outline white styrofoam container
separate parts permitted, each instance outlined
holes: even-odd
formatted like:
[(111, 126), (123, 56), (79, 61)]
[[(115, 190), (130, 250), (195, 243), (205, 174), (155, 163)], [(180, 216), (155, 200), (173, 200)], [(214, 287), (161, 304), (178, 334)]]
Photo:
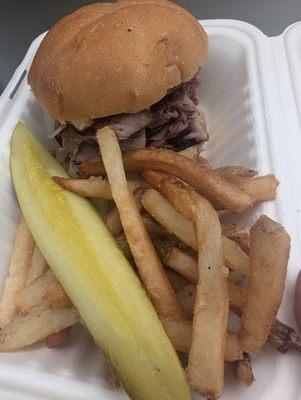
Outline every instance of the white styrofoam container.
[[(300, 149), (301, 145), (301, 23), (293, 24), (281, 36), (269, 38), (253, 26), (243, 22), (227, 20), (211, 20), (202, 22), (209, 36), (210, 53), (204, 69), (206, 78), (201, 89), (201, 102), (207, 117), (211, 138), (206, 148), (207, 155), (214, 165), (239, 164), (256, 169), (261, 173), (274, 172), (281, 182), (277, 200), (257, 207), (237, 222), (244, 224), (254, 221), (259, 214), (264, 212), (284, 225), (292, 237), (292, 246), (285, 295), (279, 314), (281, 320), (295, 327), (293, 315), (293, 300), (294, 282), (301, 265), (301, 248), (300, 244), (301, 220), (301, 165)], [(103, 357), (83, 328), (79, 327), (73, 330), (70, 342), (64, 349), (47, 349), (42, 343), (17, 352), (0, 355), (0, 399), (28, 400), (57, 399), (128, 399), (122, 389), (110, 389), (106, 382), (107, 368)], [(6, 276), (16, 228), (18, 209), (9, 170), (9, 142), (15, 124), (21, 119), (45, 145), (51, 146), (45, 135), (51, 122), (37, 103), (26, 82), (26, 75), (33, 56), (44, 35), (40, 35), (33, 43), (0, 99), (0, 230), (1, 256), (0, 284), (2, 289)], [(253, 362), (256, 381), (249, 389), (238, 385), (231, 376), (227, 376), (222, 399), (267, 400), (292, 400), (301, 399), (300, 375), (301, 367), (301, 356), (294, 353), (282, 355), (267, 346)]]

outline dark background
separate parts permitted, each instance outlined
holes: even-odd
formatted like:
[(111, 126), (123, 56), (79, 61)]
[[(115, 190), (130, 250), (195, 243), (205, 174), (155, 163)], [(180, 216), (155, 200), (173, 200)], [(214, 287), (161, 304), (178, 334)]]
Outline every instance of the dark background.
[[(35, 37), (46, 30), (56, 21), (73, 10), (83, 5), (95, 2), (96, 1), (64, 0), (0, 0), (0, 94), (5, 87), (16, 68), (24, 56), (28, 47)], [(249, 22), (255, 25), (270, 36), (280, 34), (288, 25), (301, 19), (301, 0), (173, 0), (177, 3), (187, 8), (199, 19), (217, 19), (224, 18), (237, 19)]]

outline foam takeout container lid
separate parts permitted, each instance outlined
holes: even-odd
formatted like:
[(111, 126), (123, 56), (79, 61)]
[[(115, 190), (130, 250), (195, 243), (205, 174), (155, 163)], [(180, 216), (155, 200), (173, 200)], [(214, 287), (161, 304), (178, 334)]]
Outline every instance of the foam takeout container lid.
[[(201, 105), (206, 114), (211, 138), (206, 147), (206, 153), (213, 165), (240, 164), (263, 173), (274, 172), (281, 183), (276, 201), (259, 206), (237, 221), (241, 224), (251, 224), (262, 212), (283, 223), (293, 239), (285, 293), (279, 316), (282, 321), (295, 326), (293, 315), (293, 301), (294, 283), (301, 264), (301, 91), (301, 22), (288, 27), (282, 35), (270, 38), (253, 26), (244, 22), (228, 20), (201, 21), (209, 36), (209, 57), (204, 68), (205, 80), (201, 88)], [(73, 330), (70, 341), (64, 349), (47, 349), (41, 343), (14, 353), (0, 354), (0, 398), (30, 400), (71, 398), (76, 400), (127, 399), (127, 395), (120, 389), (109, 389), (106, 379), (107, 368), (104, 358), (83, 328), (78, 327)], [(45, 114), (37, 103), (27, 84), (26, 76), (36, 50), (44, 34), (34, 41), (0, 99), (0, 231), (1, 253), (0, 287), (2, 291), (7, 272), (19, 213), (10, 175), (9, 164), (9, 143), (13, 128), (19, 120), (23, 121), (46, 146), (51, 147), (51, 142), (45, 134), (53, 128), (54, 122)], [(301, 356), (294, 353), (283, 355), (271, 349), (267, 346), (252, 363), (256, 380), (250, 388), (244, 388), (227, 375), (223, 398), (227, 400), (237, 398), (247, 400), (295, 400), (301, 397), (300, 376)], [(195, 399), (201, 398), (195, 394)]]

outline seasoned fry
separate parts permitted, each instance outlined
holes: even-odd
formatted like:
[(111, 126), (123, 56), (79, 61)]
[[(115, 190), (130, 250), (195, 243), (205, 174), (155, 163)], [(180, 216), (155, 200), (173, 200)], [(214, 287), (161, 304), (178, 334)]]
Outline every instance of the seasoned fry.
[(249, 276), (245, 304), (243, 310), (239, 335), (242, 345), (244, 351), (254, 356), (258, 353), (265, 342), (269, 334), (277, 313), (282, 298), (285, 282), (287, 266), (290, 248), (290, 238), (283, 227), (278, 223), (263, 215), (258, 220), (251, 229), (250, 238), (251, 250)]
[[(197, 243), (192, 222), (179, 213), (170, 203), (170, 202), (161, 195), (155, 189), (148, 189), (143, 193), (141, 200), (144, 208), (170, 233), (176, 236), (184, 243), (195, 250), (197, 250)], [(226, 265), (242, 275), (248, 275), (249, 258), (239, 247), (236, 243), (223, 236), (223, 248)], [(154, 171), (147, 171), (144, 174), (151, 184), (160, 190), (160, 178), (158, 181), (158, 173)]]
[(250, 357), (248, 354), (244, 353), (243, 359), (238, 361), (235, 361), (232, 365), (232, 371), (237, 380), (242, 384), (248, 387), (249, 386), (253, 383), (254, 379), (254, 377), (252, 369)]
[(69, 337), (70, 333), (70, 328), (72, 327), (69, 327), (57, 332), (55, 332), (45, 338), (45, 342), (47, 346), (47, 347), (52, 348), (59, 347), (65, 344), (67, 341)]
[(52, 271), (48, 268), (43, 274), (29, 285), (19, 290), (15, 295), (15, 302), (18, 309), (23, 311), (33, 306), (40, 304), (44, 295), (48, 290), (51, 284), (56, 281), (56, 279)]
[(1, 301), (0, 306), (0, 326), (2, 327), (9, 323), (9, 322), (14, 316), (16, 312), (15, 293), (22, 288), (25, 284), (30, 267), (35, 244), (34, 241), (23, 216), (21, 216), (18, 226), (16, 236), (14, 247), (10, 263), (8, 274), (8, 278), (6, 279)]
[(79, 320), (79, 316), (77, 312), (74, 308), (68, 309), (62, 309), (50, 307), (44, 304), (35, 306), (19, 314), (7, 325), (0, 331), (0, 351), (5, 352), (14, 351), (34, 343), (52, 334), (75, 324)]
[(71, 301), (67, 295), (63, 288), (57, 280), (56, 280), (50, 284), (48, 288), (48, 289), (43, 296), (43, 300), (50, 306), (57, 308), (72, 308), (73, 306)]
[[(185, 353), (189, 352), (191, 344), (192, 334), (192, 325), (190, 321), (179, 320), (175, 320), (171, 318), (164, 318), (160, 317), (161, 321), (172, 343), (177, 350)], [(227, 335), (225, 349), (224, 357), (225, 361), (233, 361), (242, 359), (243, 355), (237, 335), (233, 332), (229, 331)]]
[(30, 285), (33, 281), (41, 276), (46, 270), (48, 268), (47, 263), (44, 257), (36, 245), (33, 252), (31, 264), (28, 272), (26, 282), (26, 286)]
[[(182, 155), (166, 149), (145, 148), (145, 149), (130, 151), (123, 155), (123, 162), (126, 170), (135, 171), (140, 171), (146, 169), (154, 169), (174, 175), (190, 185), (209, 200), (218, 205), (223, 209), (229, 210), (238, 213), (242, 213), (253, 207), (253, 199), (246, 192), (242, 190), (235, 184), (225, 179), (202, 163), (194, 161)], [(87, 175), (98, 174), (104, 173), (104, 166), (100, 157), (91, 159), (84, 163), (78, 166), (79, 171)]]
[[(195, 389), (205, 396), (218, 397), (221, 392), (224, 376), (224, 353), (228, 312), (228, 289), (227, 280), (224, 274), (223, 267), (224, 262), (223, 255), (223, 244), (219, 219), (217, 214), (209, 202), (196, 192), (185, 187), (172, 178), (166, 178), (166, 174), (153, 171), (149, 171), (159, 182), (160, 190), (181, 214), (193, 222), (198, 245), (198, 263), (199, 279), (194, 312), (192, 344), (190, 350), (187, 371), (190, 382)], [(145, 172), (144, 176), (148, 182), (149, 174)]]
[(151, 242), (143, 223), (135, 201), (128, 188), (122, 162), (122, 157), (118, 141), (113, 130), (109, 126), (97, 131), (97, 133), (100, 149), (114, 200), (117, 206), (125, 233), (139, 272), (142, 280), (159, 314), (163, 316), (168, 316), (176, 318), (185, 318), (185, 314), (165, 273), (158, 256)]

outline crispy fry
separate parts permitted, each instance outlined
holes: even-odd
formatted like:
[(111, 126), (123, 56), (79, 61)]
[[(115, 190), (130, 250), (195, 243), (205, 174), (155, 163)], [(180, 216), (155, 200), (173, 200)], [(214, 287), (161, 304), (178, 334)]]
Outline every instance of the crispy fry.
[(111, 128), (105, 127), (97, 132), (98, 139), (100, 148), (114, 200), (117, 206), (126, 236), (142, 280), (159, 314), (176, 318), (185, 318), (184, 312), (166, 275), (162, 266), (159, 258), (151, 242), (143, 223), (136, 203), (127, 186), (119, 144), (114, 132)]
[(264, 344), (269, 334), (277, 313), (282, 298), (285, 282), (287, 266), (290, 248), (290, 238), (283, 227), (278, 223), (263, 215), (258, 220), (255, 225), (251, 228), (250, 238), (251, 248), (249, 278), (246, 295), (246, 299), (242, 315), (239, 335), (244, 351), (252, 355), (256, 355)]
[[(131, 151), (123, 155), (124, 166), (126, 170), (135, 171), (140, 171), (146, 169), (154, 169), (171, 174), (176, 176), (193, 187), (200, 193), (215, 204), (217, 204), (223, 209), (229, 210), (238, 213), (242, 213), (253, 207), (253, 200), (249, 194), (242, 190), (235, 184), (225, 179), (202, 163), (194, 161), (180, 154), (164, 149), (146, 148), (143, 149)], [(84, 163), (78, 166), (79, 171), (87, 175), (104, 173), (104, 166), (100, 157), (91, 159)]]
[[(170, 202), (161, 195), (155, 189), (148, 189), (143, 193), (141, 200), (144, 207), (167, 231), (177, 237), (188, 246), (197, 251), (197, 243), (192, 222), (179, 213), (170, 203)], [(242, 275), (248, 275), (249, 258), (239, 247), (236, 243), (223, 236), (223, 248), (226, 265)], [(145, 176), (153, 186), (160, 190), (160, 179), (156, 178), (158, 173), (154, 171), (145, 171)]]
[(21, 216), (18, 226), (16, 236), (14, 247), (10, 263), (8, 274), (8, 278), (6, 279), (1, 301), (0, 306), (0, 326), (2, 327), (9, 323), (9, 322), (14, 316), (16, 312), (15, 293), (22, 288), (25, 284), (30, 267), (35, 244), (34, 241), (23, 216)]
[[(161, 321), (172, 343), (177, 350), (185, 353), (189, 352), (191, 344), (192, 334), (192, 325), (190, 321), (179, 320), (175, 320), (171, 318), (166, 318), (160, 317)], [(225, 361), (233, 361), (242, 359), (243, 355), (237, 335), (233, 332), (229, 331), (227, 335), (224, 357)]]
[(71, 327), (67, 327), (69, 328), (66, 328), (57, 332), (55, 332), (45, 338), (45, 342), (47, 346), (47, 347), (52, 348), (59, 347), (65, 344), (69, 338), (70, 332)]
[[(224, 353), (228, 313), (228, 289), (227, 280), (224, 274), (223, 267), (224, 262), (223, 255), (223, 243), (218, 215), (209, 202), (197, 193), (181, 185), (177, 180), (166, 178), (166, 174), (153, 171), (149, 171), (159, 182), (160, 190), (181, 214), (193, 222), (198, 245), (198, 265), (199, 277), (193, 323), (193, 334), (187, 370), (189, 379), (193, 387), (205, 396), (218, 397), (221, 392), (224, 376)], [(148, 181), (149, 174), (145, 172), (146, 180)]]
[(41, 276), (46, 270), (48, 268), (47, 263), (44, 257), (36, 245), (33, 252), (31, 264), (28, 272), (26, 282), (26, 286), (30, 285), (33, 281)]
[(75, 324), (79, 320), (79, 316), (77, 312), (74, 308), (68, 309), (57, 309), (44, 304), (33, 307), (17, 315), (9, 324), (4, 327), (0, 333), (0, 351), (5, 352), (14, 351), (34, 343), (52, 334)]
[(19, 290), (15, 295), (15, 302), (18, 309), (23, 311), (33, 306), (40, 304), (43, 298), (44, 294), (48, 291), (49, 287), (52, 283), (56, 281), (56, 279), (52, 271), (48, 268), (43, 274), (29, 285)]
[(43, 300), (50, 306), (57, 308), (72, 308), (73, 306), (71, 301), (67, 295), (63, 288), (57, 280), (54, 280), (49, 286), (47, 290), (44, 294), (43, 296)]
[(250, 357), (248, 354), (244, 353), (243, 359), (238, 361), (235, 361), (232, 365), (232, 370), (233, 374), (240, 383), (246, 386), (250, 386), (253, 382), (254, 381), (254, 377), (252, 369)]

